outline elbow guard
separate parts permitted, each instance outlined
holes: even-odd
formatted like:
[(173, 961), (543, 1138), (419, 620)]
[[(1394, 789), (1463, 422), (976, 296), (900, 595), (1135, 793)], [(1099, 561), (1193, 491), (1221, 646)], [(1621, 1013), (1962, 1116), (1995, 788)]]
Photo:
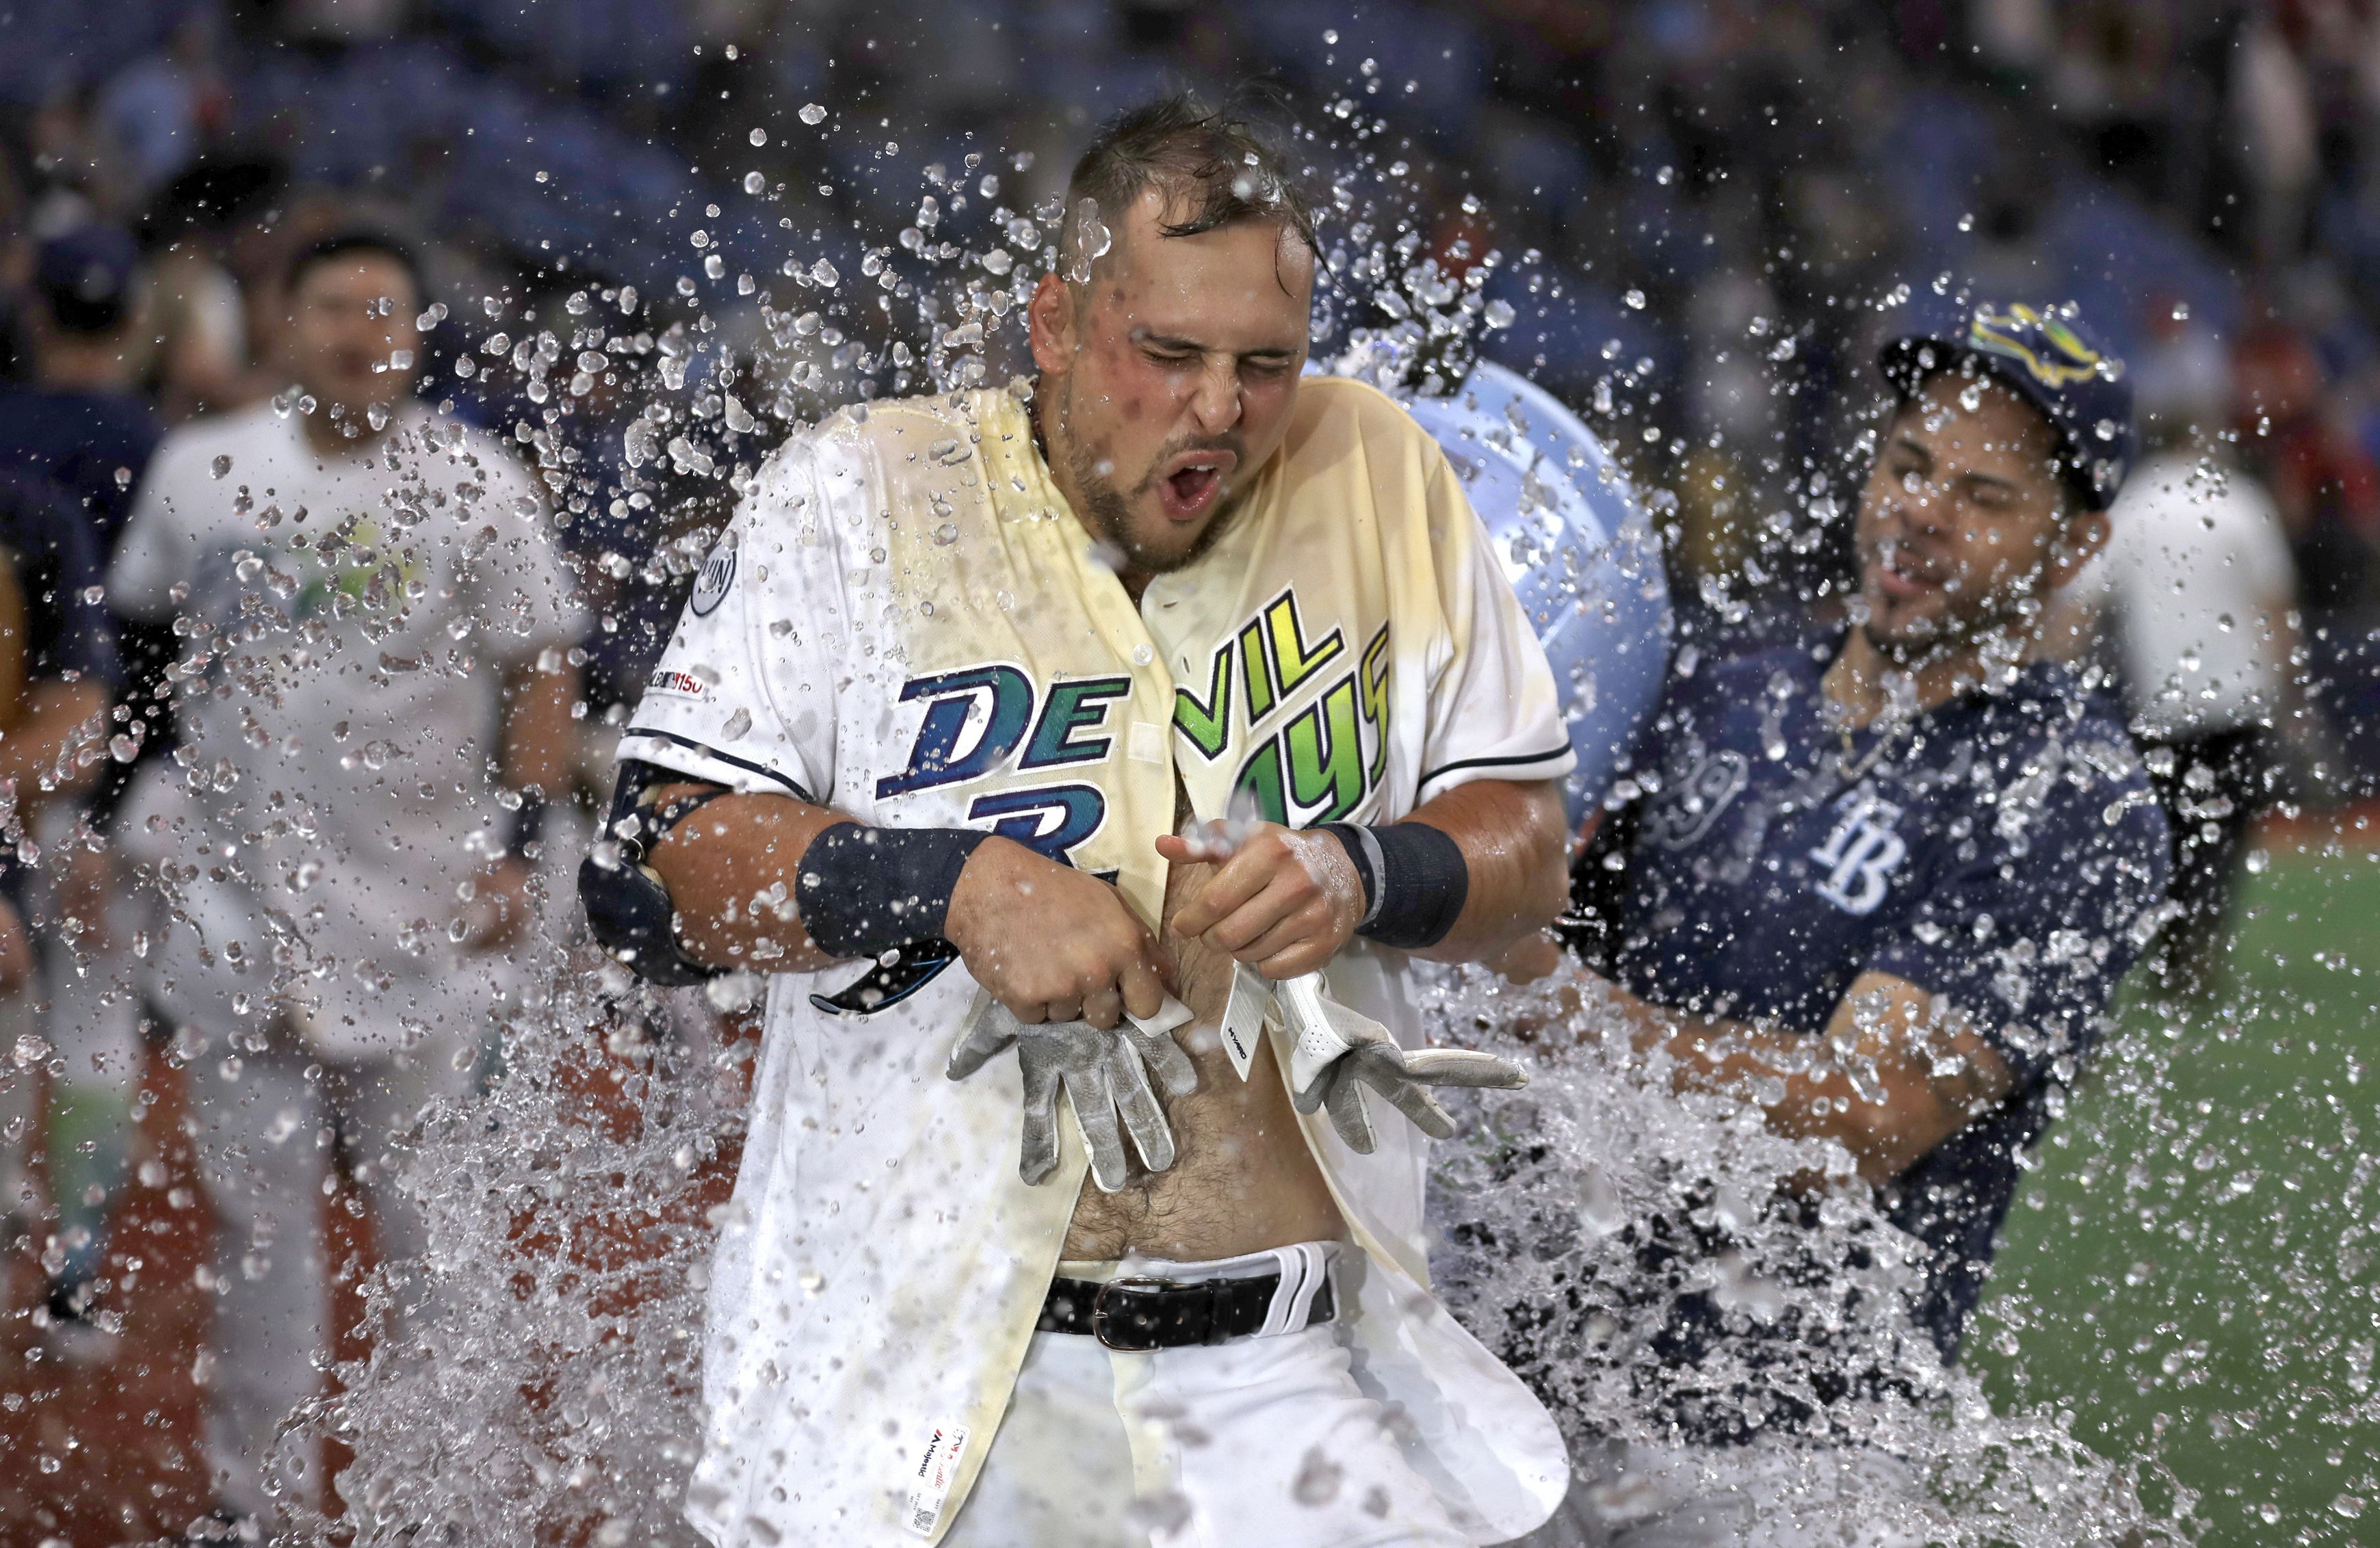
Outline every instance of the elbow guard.
[(578, 890), (592, 937), (601, 948), (649, 982), (663, 986), (685, 986), (722, 976), (727, 970), (698, 962), (684, 952), (674, 929), (674, 909), (665, 883), (644, 860), (653, 843), (702, 805), (729, 792), (718, 787), (660, 804), (650, 797), (662, 783), (682, 782), (684, 777), (636, 760), (625, 760), (599, 842), (579, 866)]

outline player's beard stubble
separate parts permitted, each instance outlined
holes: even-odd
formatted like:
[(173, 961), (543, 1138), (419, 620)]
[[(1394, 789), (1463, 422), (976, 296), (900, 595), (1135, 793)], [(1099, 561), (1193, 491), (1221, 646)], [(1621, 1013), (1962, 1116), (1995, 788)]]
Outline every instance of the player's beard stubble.
[[(1113, 548), (1123, 558), (1119, 568), (1145, 574), (1164, 574), (1185, 568), (1204, 555), (1238, 516), (1252, 481), (1243, 441), (1236, 435), (1212, 438), (1184, 437), (1167, 443), (1149, 459), (1148, 474), (1128, 495), (1114, 480), (1111, 463), (1102, 457), (1076, 432), (1072, 410), (1073, 382), (1069, 378), (1055, 405), (1062, 437), (1062, 455), (1082, 507), (1076, 514), (1094, 538)], [(1132, 507), (1149, 502), (1155, 495), (1157, 470), (1185, 450), (1229, 450), (1236, 459), (1239, 482), (1222, 492), (1208, 520), (1185, 541), (1149, 543), (1133, 530)]]

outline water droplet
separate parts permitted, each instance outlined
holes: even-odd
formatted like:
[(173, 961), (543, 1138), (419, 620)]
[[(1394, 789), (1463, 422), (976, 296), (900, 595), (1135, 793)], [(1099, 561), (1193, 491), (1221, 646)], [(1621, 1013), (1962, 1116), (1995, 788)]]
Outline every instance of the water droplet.
[[(769, 136), (764, 128), (757, 127), (750, 130), (748, 138), (750, 144), (756, 148), (767, 145)], [(804, 115), (806, 122), (815, 122), (807, 117), (807, 108)]]
[(747, 173), (743, 179), (744, 191), (750, 195), (759, 195), (763, 193), (767, 187), (767, 179), (763, 174), (756, 170)]
[(228, 454), (222, 454), (215, 456), (211, 464), (212, 476), (215, 479), (220, 480), (227, 476), (233, 466), (233, 459)]
[(799, 111), (797, 115), (803, 124), (814, 127), (822, 122), (827, 115), (827, 110), (822, 106), (815, 103), (804, 105)]

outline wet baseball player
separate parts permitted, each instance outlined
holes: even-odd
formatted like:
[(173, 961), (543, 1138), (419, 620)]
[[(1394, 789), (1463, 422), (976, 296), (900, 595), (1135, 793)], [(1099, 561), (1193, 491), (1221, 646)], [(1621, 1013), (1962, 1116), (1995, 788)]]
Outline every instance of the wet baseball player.
[(771, 975), (749, 1137), (712, 1276), (706, 1443), (687, 1508), (714, 1542), (1450, 1544), (1504, 1542), (1544, 1519), (1567, 1484), (1561, 1440), (1543, 1409), (1430, 1295), (1421, 1215), (1426, 1137), (1451, 1132), (1433, 1086), (1517, 1084), (1518, 1072), (1482, 1054), (1421, 1047), (1410, 962), (1488, 959), (1548, 923), (1565, 899), (1563, 780), (1573, 759), (1546, 659), (1446, 456), (1395, 402), (1352, 380), (1301, 380), (1317, 261), (1310, 214), (1263, 133), (1183, 99), (1113, 125), (1074, 171), (1053, 272), (1030, 298), (1031, 382), (855, 406), (795, 439), (763, 469), (706, 567), (622, 744), (621, 797), (582, 887), (601, 938), (656, 979), (744, 968)]

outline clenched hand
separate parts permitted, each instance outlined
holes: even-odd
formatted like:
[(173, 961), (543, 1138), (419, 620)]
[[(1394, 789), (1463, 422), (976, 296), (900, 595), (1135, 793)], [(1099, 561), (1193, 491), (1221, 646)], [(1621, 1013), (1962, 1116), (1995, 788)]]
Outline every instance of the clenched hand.
[(977, 983), (1025, 1024), (1080, 1021), (1100, 1029), (1113, 1029), (1126, 1013), (1153, 1018), (1165, 1001), (1167, 966), (1157, 938), (1113, 886), (1007, 840), (992, 838), (977, 848), (962, 872), (948, 910), (944, 930)]

